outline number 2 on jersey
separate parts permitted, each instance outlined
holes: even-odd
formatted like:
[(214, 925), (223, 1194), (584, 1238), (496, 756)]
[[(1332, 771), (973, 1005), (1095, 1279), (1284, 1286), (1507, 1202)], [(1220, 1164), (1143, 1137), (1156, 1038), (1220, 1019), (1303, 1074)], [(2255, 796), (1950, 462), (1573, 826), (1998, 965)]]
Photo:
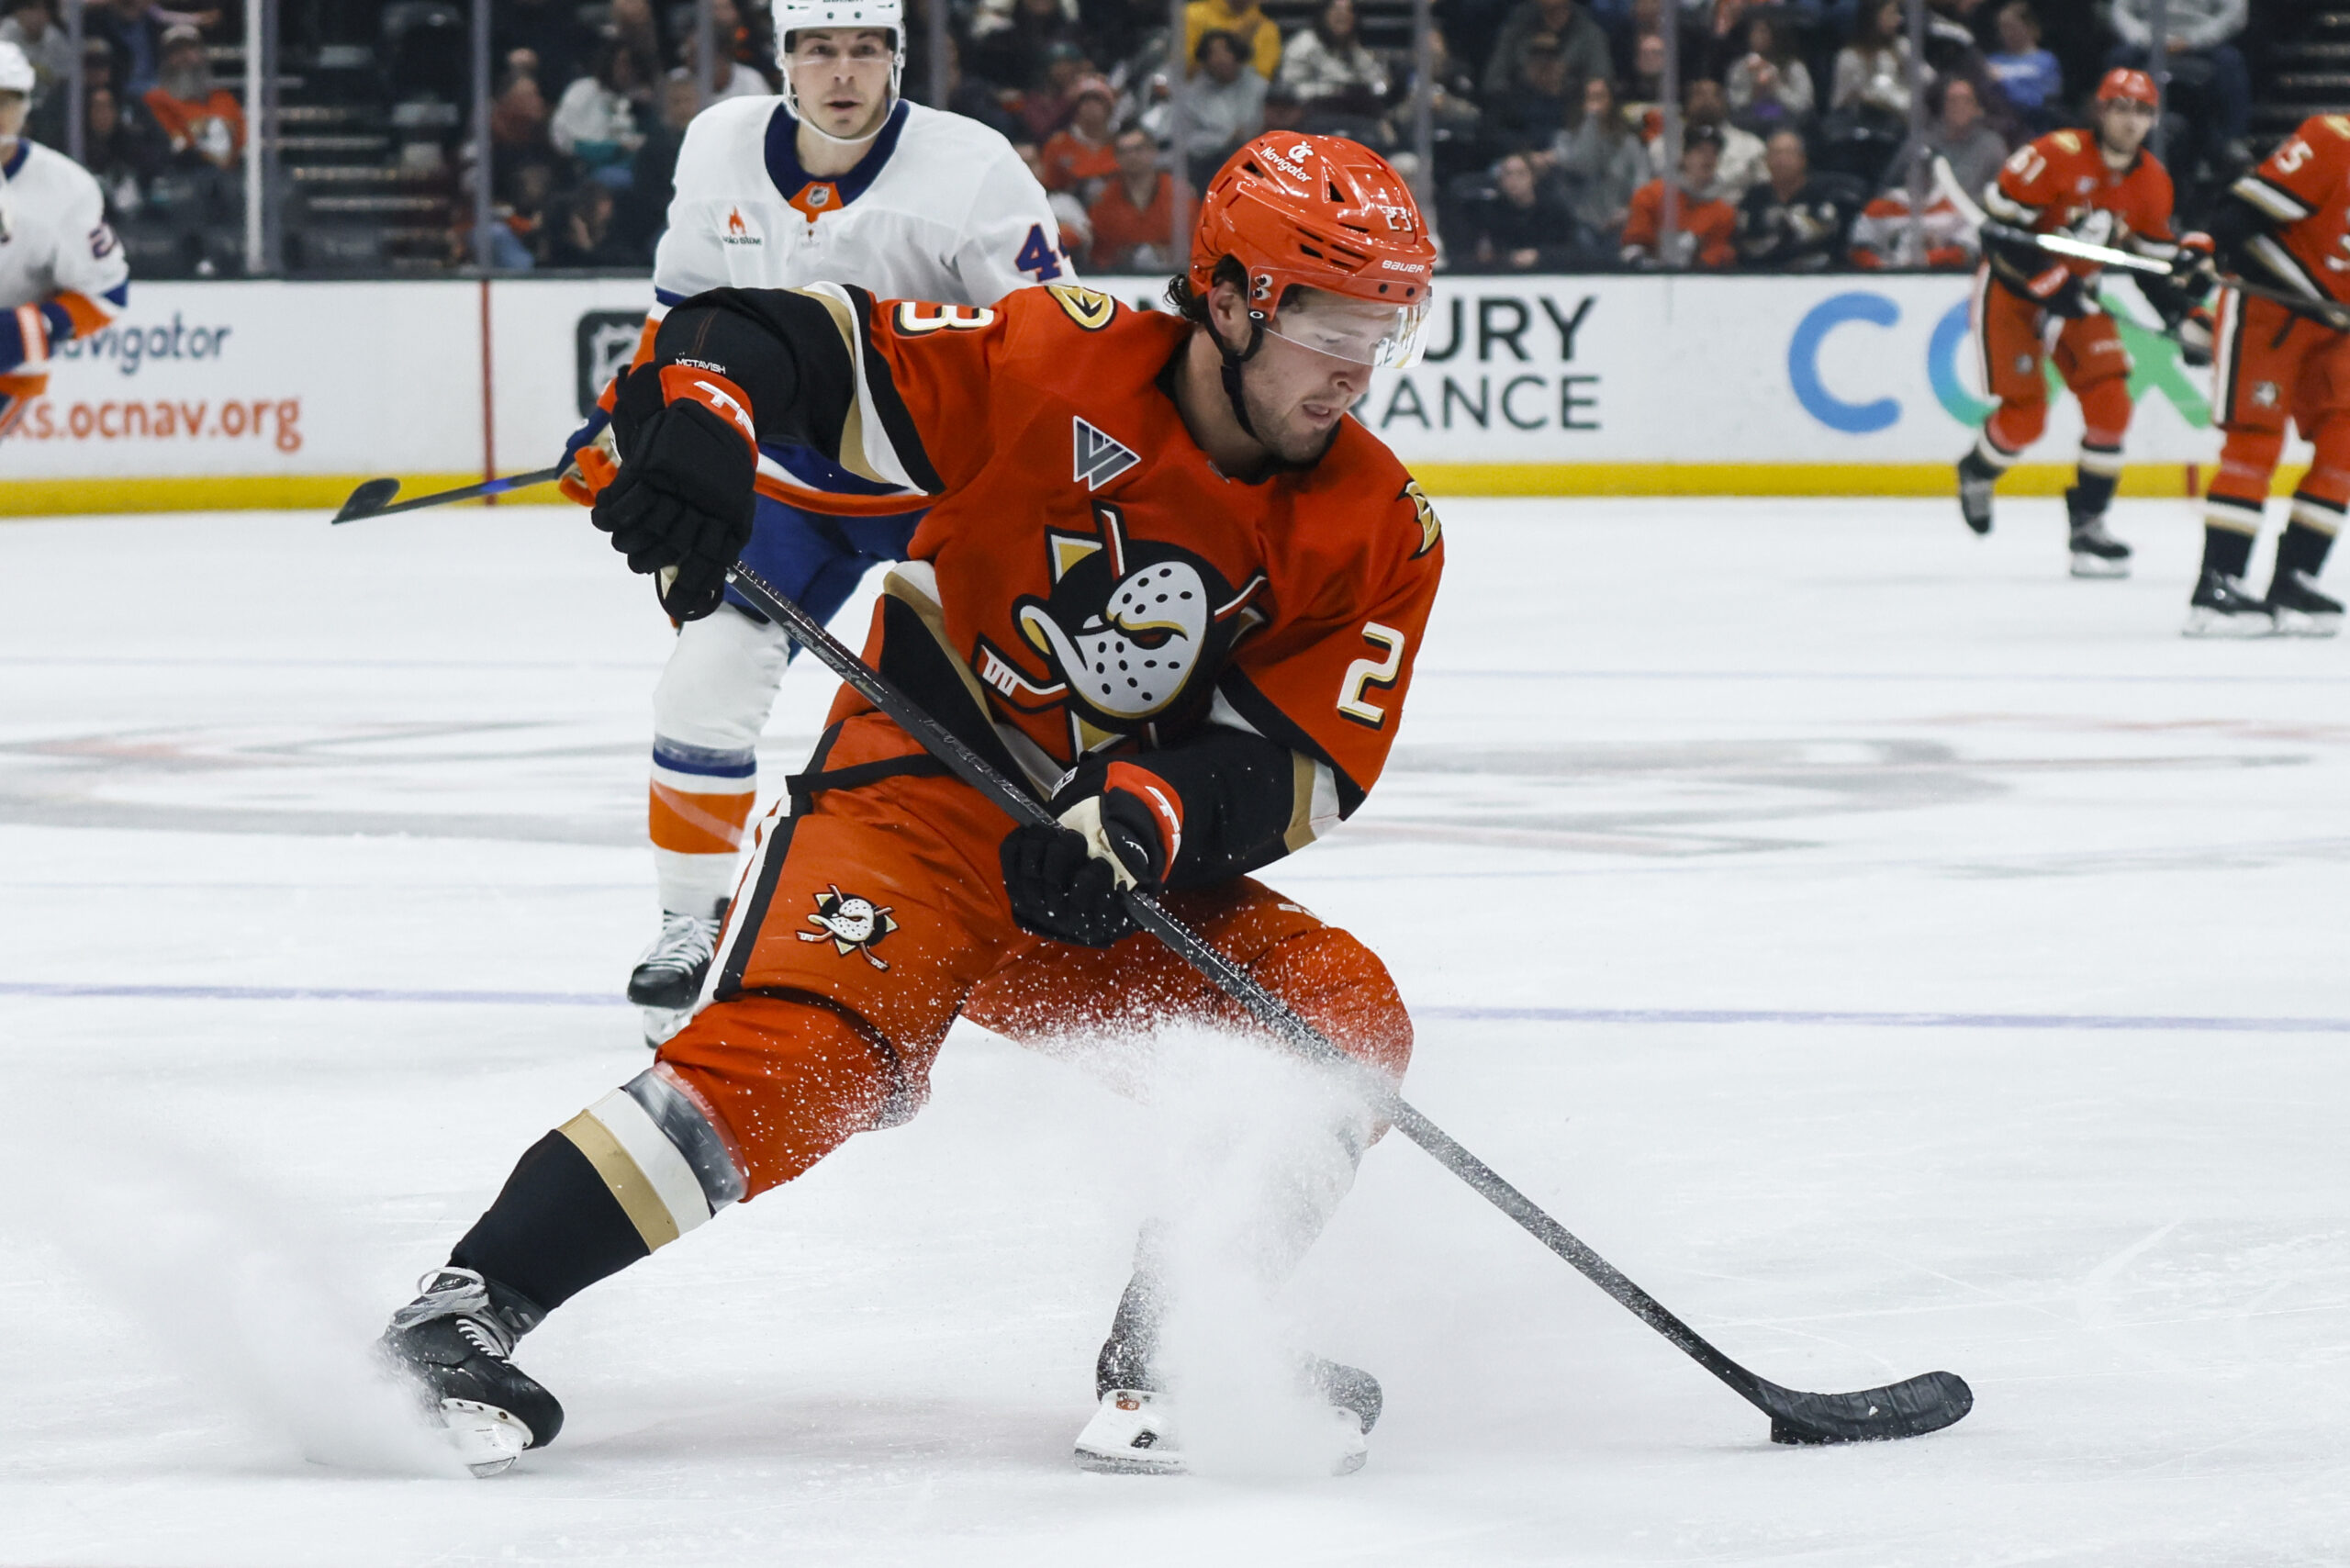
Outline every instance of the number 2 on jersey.
[(1406, 640), (1404, 633), (1376, 622), (1366, 622), (1361, 633), (1363, 640), (1382, 651), (1382, 658), (1360, 658), (1349, 664), (1342, 682), (1337, 709), (1341, 716), (1375, 730), (1382, 727), (1386, 710), (1366, 700), (1368, 688), (1392, 689), (1398, 677)]
[(1034, 274), (1037, 283), (1050, 282), (1060, 277), (1063, 270), (1058, 252), (1046, 237), (1041, 225), (1032, 225), (1027, 238), (1015, 259), (1016, 269)]

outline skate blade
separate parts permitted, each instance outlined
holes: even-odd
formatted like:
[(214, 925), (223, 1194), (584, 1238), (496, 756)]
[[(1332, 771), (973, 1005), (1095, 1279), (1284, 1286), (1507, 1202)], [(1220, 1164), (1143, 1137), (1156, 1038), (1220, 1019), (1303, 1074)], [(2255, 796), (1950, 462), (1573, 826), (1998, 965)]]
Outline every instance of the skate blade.
[(695, 1009), (691, 1007), (674, 1009), (642, 1007), (644, 1040), (648, 1048), (656, 1050), (681, 1031), (693, 1017)]
[(2194, 638), (2224, 639), (2253, 639), (2276, 635), (2277, 626), (2272, 617), (2265, 613), (2229, 614), (2196, 606), (2182, 629), (2182, 635)]
[(439, 1416), (453, 1447), (475, 1476), (485, 1478), (506, 1472), (530, 1444), (532, 1435), (527, 1425), (506, 1410), (484, 1403), (445, 1397), (440, 1402)]
[(2130, 575), (2130, 563), (2126, 560), (2112, 560), (2083, 553), (2074, 553), (2070, 558), (2070, 575), (2076, 578), (2097, 579), (2125, 578)]
[(1097, 1473), (1129, 1475), (1165, 1475), (1187, 1473), (1188, 1468), (1182, 1455), (1174, 1452), (1154, 1453), (1149, 1450), (1105, 1450), (1080, 1444), (1073, 1452), (1080, 1469)]
[(2336, 614), (2314, 614), (2289, 609), (2272, 610), (2275, 633), (2278, 635), (2316, 638), (2333, 637), (2338, 634), (2343, 618)]

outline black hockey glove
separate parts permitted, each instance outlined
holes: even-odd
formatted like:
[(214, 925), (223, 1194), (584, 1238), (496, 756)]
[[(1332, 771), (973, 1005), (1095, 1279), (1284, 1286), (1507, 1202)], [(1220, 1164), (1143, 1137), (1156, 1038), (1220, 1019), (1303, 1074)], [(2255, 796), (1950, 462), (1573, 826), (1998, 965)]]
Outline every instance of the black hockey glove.
[(724, 576), (751, 538), (756, 460), (755, 433), (745, 398), (725, 377), (683, 365), (644, 365), (621, 383), (612, 424), (621, 460), (620, 473), (599, 496), (591, 516), (595, 526), (608, 532), (633, 572), (663, 574), (659, 594), (664, 609), (679, 621), (699, 619), (714, 611), (723, 599)]
[[(1057, 824), (1025, 824), (1006, 836), (1001, 853), (1007, 891), (1017, 924), (1029, 933), (1080, 946), (1105, 947), (1136, 930), (1125, 908), (1123, 891), (1127, 887), (1156, 888), (1169, 865), (1170, 842), (1179, 841), (1180, 823), (1170, 824), (1161, 813), (1171, 809), (1172, 792), (1146, 770), (1128, 764), (1113, 764), (1105, 789), (1079, 798), (1063, 811)], [(1155, 806), (1149, 798), (1153, 785), (1165, 806)]]

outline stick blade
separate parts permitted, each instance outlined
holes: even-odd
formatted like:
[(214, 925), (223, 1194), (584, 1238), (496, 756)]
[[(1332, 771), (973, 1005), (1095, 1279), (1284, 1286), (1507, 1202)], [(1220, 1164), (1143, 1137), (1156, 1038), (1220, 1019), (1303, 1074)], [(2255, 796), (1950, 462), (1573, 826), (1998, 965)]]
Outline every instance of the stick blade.
[(1766, 1384), (1758, 1402), (1772, 1417), (1771, 1440), (1781, 1444), (1817, 1445), (1895, 1439), (1930, 1433), (1955, 1424), (1971, 1411), (1975, 1398), (1967, 1383), (1954, 1373), (1938, 1371), (1874, 1389), (1841, 1394), (1804, 1393)]
[(393, 477), (380, 477), (364, 482), (353, 490), (330, 521), (337, 524), (375, 513), (390, 503), (399, 491), (400, 480)]

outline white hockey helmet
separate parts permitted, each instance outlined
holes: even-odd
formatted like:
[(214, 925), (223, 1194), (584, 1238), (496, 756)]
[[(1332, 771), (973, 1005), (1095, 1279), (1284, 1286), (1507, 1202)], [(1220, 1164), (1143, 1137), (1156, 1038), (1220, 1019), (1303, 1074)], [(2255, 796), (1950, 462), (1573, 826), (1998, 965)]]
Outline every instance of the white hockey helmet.
[(0, 41), (0, 92), (9, 92), (30, 95), (36, 88), (37, 79), (34, 68), (21, 47), (13, 42)]
[(891, 39), (892, 59), (888, 98), (892, 108), (899, 97), (906, 56), (904, 0), (772, 0), (772, 13), (778, 63), (783, 73), (782, 95), (794, 119), (801, 119), (788, 66), (789, 40), (795, 31), (807, 28), (885, 29)]

